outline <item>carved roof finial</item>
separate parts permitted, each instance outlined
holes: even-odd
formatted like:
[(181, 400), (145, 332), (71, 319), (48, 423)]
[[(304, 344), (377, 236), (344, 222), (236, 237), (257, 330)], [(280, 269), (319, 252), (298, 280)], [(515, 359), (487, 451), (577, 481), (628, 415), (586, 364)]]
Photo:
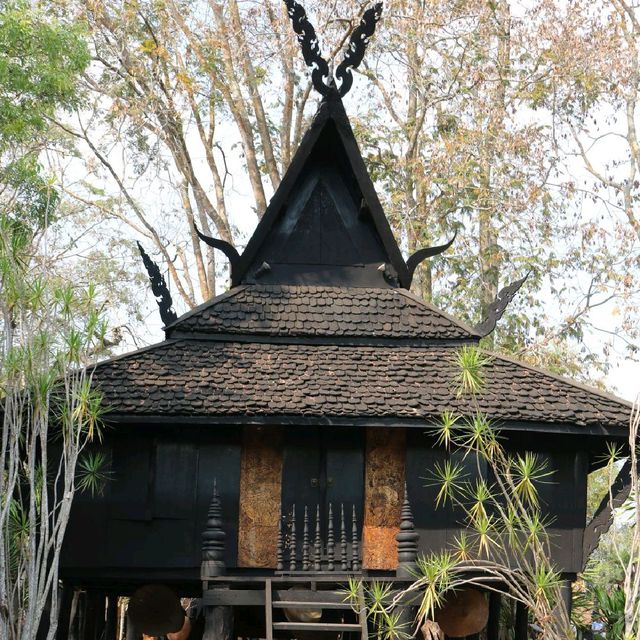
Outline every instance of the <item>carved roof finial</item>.
[[(285, 0), (292, 25), (301, 46), (303, 57), (306, 65), (311, 68), (313, 87), (323, 96), (327, 96), (336, 91), (334, 80), (327, 61), (323, 58), (316, 33), (313, 26), (309, 21), (302, 5), (294, 0)], [(365, 12), (358, 26), (352, 33), (343, 60), (336, 69), (335, 76), (339, 81), (337, 92), (340, 97), (344, 97), (351, 87), (353, 81), (352, 70), (358, 67), (364, 56), (368, 42), (375, 31), (376, 24), (380, 19), (382, 13), (383, 3), (379, 2)]]

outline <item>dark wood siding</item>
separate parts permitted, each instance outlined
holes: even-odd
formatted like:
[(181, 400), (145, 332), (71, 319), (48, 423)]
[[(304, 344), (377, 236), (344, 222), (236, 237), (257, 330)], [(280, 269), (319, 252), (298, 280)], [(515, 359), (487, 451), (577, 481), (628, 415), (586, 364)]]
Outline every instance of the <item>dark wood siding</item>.
[(221, 495), (226, 537), (226, 562), (230, 567), (236, 564), (240, 460), (240, 438), (237, 430), (215, 427), (187, 431), (160, 429), (147, 430), (132, 434), (131, 429), (108, 432), (101, 449), (112, 456), (112, 479), (107, 482), (103, 496), (78, 494), (75, 499), (62, 557), (61, 569), (64, 576), (83, 575), (130, 575), (135, 582), (149, 575), (147, 570), (176, 572), (198, 581), (201, 550), (201, 538), (215, 478)]

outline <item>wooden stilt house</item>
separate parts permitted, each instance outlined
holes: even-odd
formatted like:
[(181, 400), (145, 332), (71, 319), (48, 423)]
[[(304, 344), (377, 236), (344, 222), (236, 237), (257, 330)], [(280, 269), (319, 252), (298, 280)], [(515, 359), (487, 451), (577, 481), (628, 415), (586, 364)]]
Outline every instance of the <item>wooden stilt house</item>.
[[(106, 629), (106, 640), (113, 640), (114, 597), (149, 583), (169, 584), (180, 594), (202, 596), (207, 616), (206, 639), (332, 636), (362, 637), (366, 619), (345, 609), (335, 591), (352, 577), (404, 580), (417, 553), (444, 547), (459, 527), (452, 512), (435, 508), (435, 491), (424, 479), (426, 470), (449, 455), (435, 445), (427, 426), (445, 411), (467, 412), (466, 401), (455, 394), (455, 353), (464, 345), (477, 345), (482, 332), (461, 323), (408, 291), (414, 262), (403, 260), (366, 169), (337, 90), (329, 85), (319, 109), (274, 197), (241, 257), (230, 251), (232, 288), (167, 325), (163, 342), (98, 364), (93, 375), (110, 410), (104, 444), (113, 472), (101, 497), (77, 496), (60, 569), (69, 603), (72, 590), (83, 588), (88, 602), (84, 638), (94, 640)], [(543, 495), (558, 541), (555, 558), (569, 584), (581, 567), (592, 538), (585, 522), (587, 477), (609, 440), (625, 439), (631, 407), (620, 399), (496, 355), (486, 366), (486, 389), (477, 396), (478, 407), (497, 422), (512, 448), (535, 450), (547, 459), (554, 476)], [(492, 603), (489, 638), (496, 638), (496, 606)], [(61, 634), (70, 611), (63, 607)]]

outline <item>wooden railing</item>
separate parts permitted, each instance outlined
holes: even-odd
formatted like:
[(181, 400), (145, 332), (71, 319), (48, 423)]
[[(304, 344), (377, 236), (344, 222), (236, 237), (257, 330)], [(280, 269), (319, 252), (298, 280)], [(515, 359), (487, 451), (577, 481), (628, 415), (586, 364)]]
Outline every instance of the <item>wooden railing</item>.
[[(308, 504), (298, 508), (294, 503), (280, 519), (277, 549), (277, 571), (290, 573), (295, 572), (335, 572), (348, 573), (359, 572), (361, 568), (360, 557), (360, 537), (356, 515), (356, 506), (352, 505), (350, 518), (348, 507), (345, 520), (345, 504), (340, 504), (339, 514), (334, 515), (332, 503), (329, 505), (326, 515), (326, 539), (322, 535), (321, 511), (319, 505), (309, 510)], [(338, 517), (338, 523), (333, 521)]]

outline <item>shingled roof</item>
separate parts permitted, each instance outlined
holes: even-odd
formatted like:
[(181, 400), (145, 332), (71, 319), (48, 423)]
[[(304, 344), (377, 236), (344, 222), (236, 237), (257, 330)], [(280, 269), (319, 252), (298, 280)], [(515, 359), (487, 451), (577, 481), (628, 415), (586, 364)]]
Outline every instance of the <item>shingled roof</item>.
[[(300, 416), (319, 418), (411, 418), (423, 420), (436, 417), (446, 410), (469, 412), (469, 399), (455, 394), (456, 366), (453, 361), (455, 350), (449, 347), (323, 344), (279, 344), (192, 340), (170, 340), (158, 345), (98, 365), (94, 376), (112, 413), (143, 416), (264, 417)], [(477, 408), (497, 420), (612, 428), (625, 428), (629, 417), (629, 405), (617, 399), (499, 356), (493, 356), (486, 368), (486, 390), (477, 396)]]
[(188, 313), (167, 328), (167, 337), (183, 334), (244, 334), (260, 336), (295, 336), (412, 338), (432, 340), (478, 340), (478, 334), (458, 321), (402, 289), (290, 285), (245, 285), (236, 287)]
[[(416, 265), (426, 256), (435, 256), (443, 247), (418, 251), (405, 263), (369, 177), (338, 94), (326, 98), (241, 257), (228, 245), (226, 253), (231, 262), (232, 289), (167, 325), (165, 342), (98, 364), (93, 379), (102, 390), (113, 420), (197, 418), (205, 422), (235, 422), (258, 416), (271, 425), (294, 419), (363, 421), (383, 419), (388, 422), (412, 420), (419, 425), (447, 410), (470, 412), (477, 407), (495, 419), (513, 423), (625, 429), (630, 411), (628, 403), (496, 355), (486, 369), (487, 387), (474, 404), (456, 395), (454, 385), (456, 348), (479, 340), (478, 333), (407, 291)], [(216, 248), (225, 244), (210, 240)]]

